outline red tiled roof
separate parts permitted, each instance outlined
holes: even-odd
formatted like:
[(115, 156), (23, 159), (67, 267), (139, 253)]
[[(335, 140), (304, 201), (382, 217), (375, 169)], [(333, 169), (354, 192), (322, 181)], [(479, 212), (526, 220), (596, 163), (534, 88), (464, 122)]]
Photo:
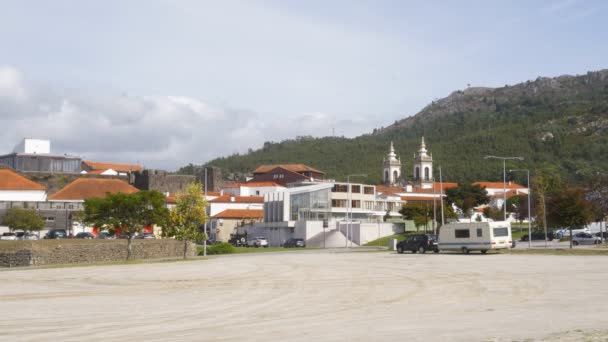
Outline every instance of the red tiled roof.
[(264, 201), (264, 197), (260, 196), (236, 196), (224, 195), (218, 197), (208, 201), (211, 203), (263, 203)]
[[(504, 182), (476, 182), (472, 184), (474, 185), (478, 185), (482, 187), (494, 189), (503, 189), (503, 183)], [(524, 189), (526, 188), (516, 183), (511, 182), (507, 182), (504, 186), (508, 189)]]
[(124, 193), (128, 194), (140, 191), (126, 182), (118, 179), (85, 178), (79, 178), (47, 198), (50, 200), (82, 200), (95, 197), (104, 198), (107, 193)]
[(212, 216), (211, 218), (234, 219), (262, 219), (264, 216), (263, 210), (243, 209), (227, 209), (217, 214)]
[(276, 165), (262, 165), (255, 169), (253, 173), (256, 174), (261, 174), (266, 173), (276, 168), (281, 168), (285, 169), (289, 171), (298, 173), (301, 172), (313, 172), (323, 174), (325, 173), (321, 171), (303, 164), (278, 164)]
[(109, 163), (103, 162), (86, 161), (82, 161), (82, 164), (87, 167), (83, 167), (83, 169), (98, 170), (103, 170), (112, 169), (118, 172), (124, 172), (124, 173), (132, 171), (141, 171), (142, 167), (138, 165), (132, 164)]
[[(417, 196), (408, 195), (404, 196), (401, 196), (401, 200), (408, 201), (428, 201), (432, 202), (434, 199), (434, 197), (432, 196)], [(436, 201), (440, 201), (439, 196), (437, 196)]]
[(43, 191), (47, 189), (39, 184), (11, 170), (7, 169), (0, 169), (0, 190), (26, 190)]
[(223, 188), (229, 188), (250, 187), (283, 187), (285, 186), (269, 181), (250, 181), (252, 182), (242, 183), (234, 183), (223, 186)]
[(446, 189), (453, 188), (458, 186), (458, 183), (448, 182), (444, 182), (442, 183), (438, 182), (434, 182), (432, 188), (424, 189), (418, 188), (414, 188), (413, 192), (426, 193), (438, 193), (443, 189), (444, 193)]
[[(509, 198), (513, 197), (514, 196), (519, 195), (517, 191), (518, 190), (507, 190), (506, 193), (506, 197)], [(500, 192), (501, 193), (497, 193), (489, 197), (494, 198), (504, 198), (504, 193)], [(522, 193), (522, 195), (525, 195), (525, 193)]]
[(217, 196), (215, 197), (221, 196), (221, 193), (220, 192), (208, 191), (207, 194), (207, 196)]

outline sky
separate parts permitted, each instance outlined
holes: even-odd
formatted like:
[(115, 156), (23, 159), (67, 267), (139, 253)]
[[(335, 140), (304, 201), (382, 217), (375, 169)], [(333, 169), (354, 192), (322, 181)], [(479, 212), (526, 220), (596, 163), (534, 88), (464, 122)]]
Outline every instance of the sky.
[(189, 163), (200, 164), (214, 158), (259, 148), (267, 141), (279, 141), (300, 136), (357, 136), (415, 114), (430, 102), (470, 85), (497, 87), (546, 76), (573, 75), (608, 68), (608, 20), (608, 2), (576, 0), (534, 1), (449, 1), (235, 0), (210, 1), (168, 0), (110, 0), (68, 1), (0, 0), (0, 154), (10, 153), (24, 137), (50, 139), (53, 153), (78, 155), (87, 160), (134, 163), (150, 168), (174, 170)]

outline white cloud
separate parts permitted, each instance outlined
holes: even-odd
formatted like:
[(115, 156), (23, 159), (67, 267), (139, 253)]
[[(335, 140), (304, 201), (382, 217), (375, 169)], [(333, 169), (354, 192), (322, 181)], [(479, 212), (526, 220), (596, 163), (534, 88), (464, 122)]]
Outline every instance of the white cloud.
[(0, 137), (0, 154), (7, 153), (25, 136), (51, 139), (53, 153), (70, 153), (91, 160), (125, 162), (139, 162), (147, 167), (173, 169), (191, 163), (201, 163), (213, 158), (260, 147), (264, 141), (278, 141), (303, 135), (322, 136), (331, 135), (331, 129), (335, 128), (337, 135), (353, 136), (371, 130), (367, 118), (340, 119), (325, 113), (276, 115), (214, 105), (198, 99), (184, 96), (136, 96), (75, 90), (59, 91), (47, 86), (23, 84), (20, 70), (5, 68), (0, 74), (0, 94), (10, 94), (10, 98), (20, 100), (12, 103), (0, 101), (0, 124), (3, 128), (3, 133)]

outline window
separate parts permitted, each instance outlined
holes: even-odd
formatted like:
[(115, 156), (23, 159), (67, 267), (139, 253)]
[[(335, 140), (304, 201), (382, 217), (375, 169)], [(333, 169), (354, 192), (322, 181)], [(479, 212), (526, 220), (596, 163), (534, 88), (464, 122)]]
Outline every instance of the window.
[(364, 194), (373, 195), (374, 193), (374, 187), (369, 186), (365, 186), (364, 189)]
[(469, 238), (470, 236), (470, 234), (469, 229), (456, 229), (455, 232), (455, 238)]
[(477, 230), (477, 237), (482, 237), (482, 230), (483, 229), (479, 228)]
[(361, 207), (361, 203), (360, 200), (352, 200), (351, 207), (352, 208), (359, 208)]
[(417, 180), (420, 179), (420, 171), (419, 167), (416, 167), (415, 170), (415, 177)]
[(389, 172), (387, 171), (385, 171), (384, 178), (385, 182), (388, 182), (389, 180)]
[(361, 193), (361, 186), (359, 185), (351, 185), (351, 192), (354, 193)]
[(332, 192), (347, 192), (348, 190), (348, 186), (345, 184), (335, 184), (332, 190)]
[(260, 195), (260, 191), (258, 190), (256, 190), (256, 195), (260, 196), (258, 195)]
[(429, 172), (429, 168), (427, 166), (424, 171), (425, 175), (425, 180), (427, 180), (427, 182), (430, 178)]
[(398, 176), (398, 172), (396, 169), (393, 173), (393, 177), (392, 181), (395, 182), (397, 182)]
[(332, 199), (332, 207), (344, 208), (346, 207), (347, 201), (342, 199)]
[(493, 229), (493, 233), (494, 237), (504, 237), (508, 236), (508, 228), (504, 228), (498, 227), (500, 228), (495, 228)]

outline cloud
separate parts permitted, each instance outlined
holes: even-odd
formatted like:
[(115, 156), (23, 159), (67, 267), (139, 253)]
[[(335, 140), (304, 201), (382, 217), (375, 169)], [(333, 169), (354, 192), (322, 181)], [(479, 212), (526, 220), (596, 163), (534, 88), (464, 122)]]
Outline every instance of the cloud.
[(58, 90), (59, 88), (23, 82), (22, 74), (18, 69), (6, 67), (0, 69), (0, 123), (4, 132), (0, 137), (0, 154), (9, 153), (18, 142), (25, 137), (43, 138), (50, 139), (54, 154), (74, 154), (90, 160), (139, 163), (151, 168), (161, 168), (173, 170), (189, 163), (201, 163), (217, 157), (237, 153), (244, 153), (250, 148), (259, 148), (266, 141), (278, 141), (303, 135), (320, 136), (330, 135), (333, 127), (338, 135), (354, 136), (371, 130), (368, 126), (370, 122), (364, 117), (356, 117), (346, 120), (324, 113), (297, 113), (282, 115), (216, 105), (188, 96), (142, 96), (97, 92), (76, 89)]

